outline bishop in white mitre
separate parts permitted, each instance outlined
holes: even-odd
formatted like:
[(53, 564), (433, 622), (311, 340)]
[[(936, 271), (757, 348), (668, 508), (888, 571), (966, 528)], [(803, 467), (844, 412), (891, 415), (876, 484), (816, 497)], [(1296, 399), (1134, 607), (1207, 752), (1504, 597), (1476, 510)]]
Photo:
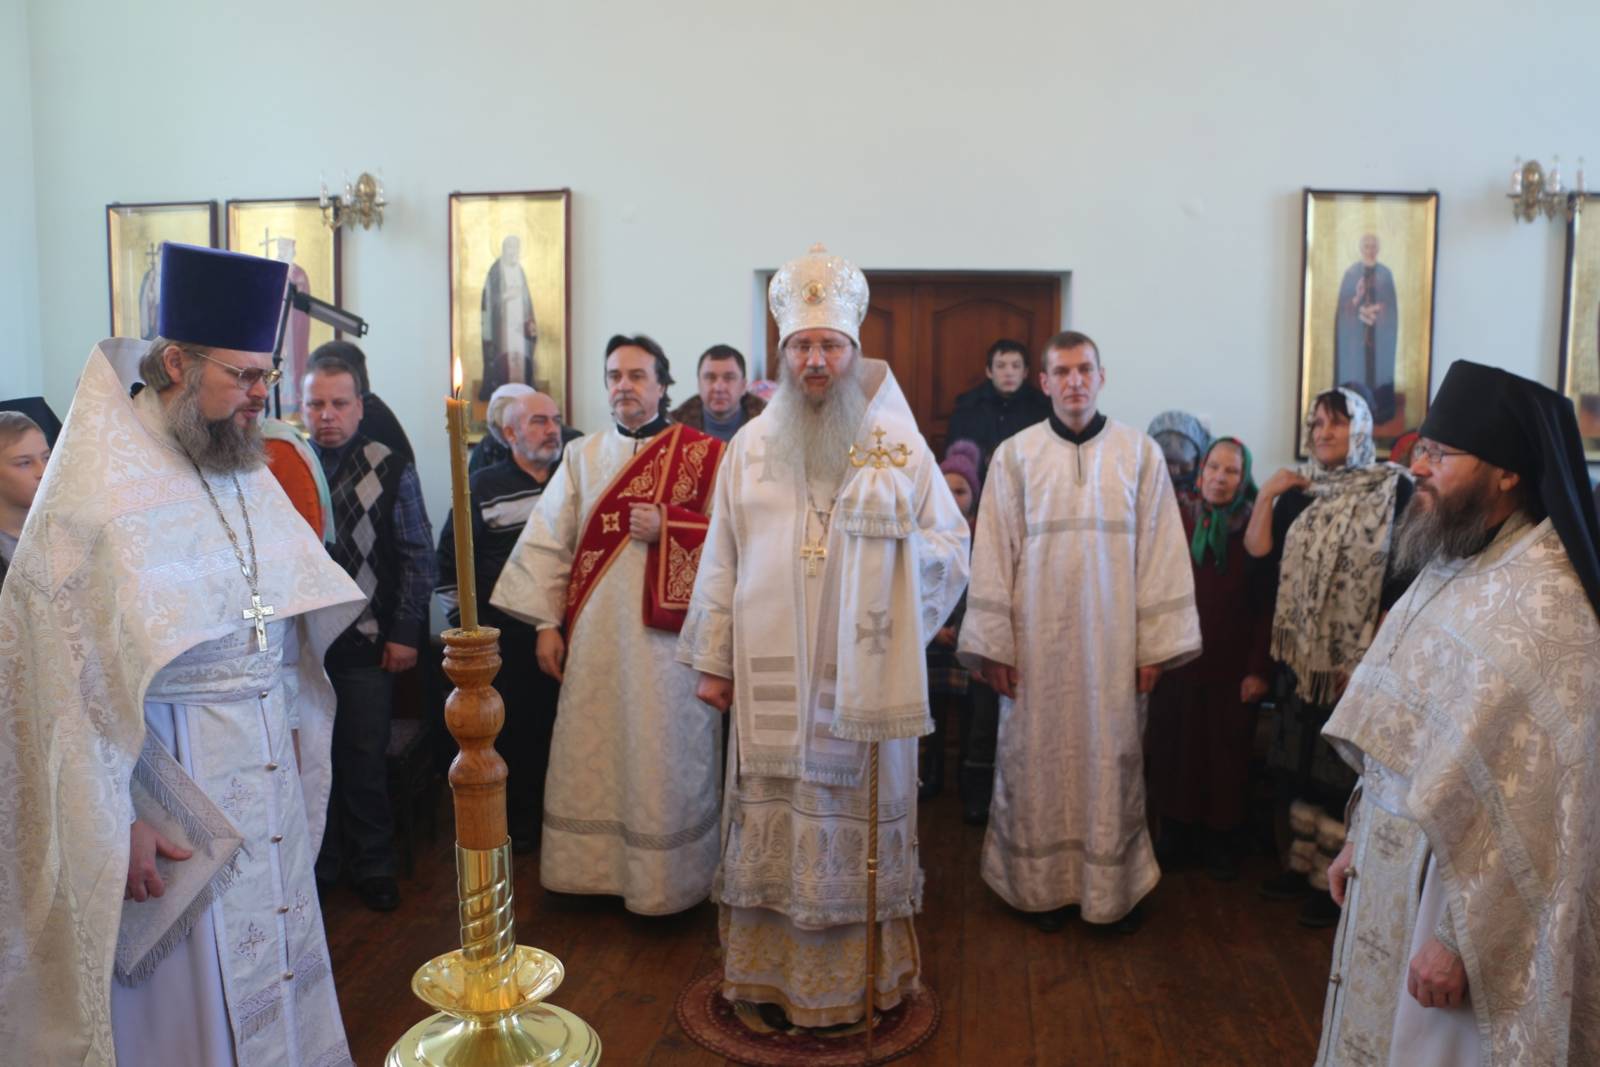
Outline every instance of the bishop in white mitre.
[[(722, 855), (714, 889), (724, 961), (723, 996), (769, 1006), (798, 1026), (821, 1027), (858, 1021), (865, 1014), (866, 936), (877, 937), (876, 999), (887, 1010), (918, 986), (920, 962), (912, 920), (923, 896), (916, 827), (917, 737), (931, 731), (923, 650), (959, 598), (967, 576), (968, 530), (889, 366), (859, 352), (859, 328), (867, 306), (867, 283), (855, 266), (818, 248), (775, 274), (769, 295), (782, 340), (784, 379), (770, 406), (733, 438), (719, 478), (711, 526), (678, 656), (701, 672), (700, 694), (709, 704), (733, 712), (732, 744), (725, 777)], [(880, 742), (879, 855), (876, 912), (869, 914), (866, 890), (870, 742)]]
[(269, 391), (272, 347), (282, 301), (285, 264), (169, 243), (163, 247), (161, 330), (138, 365), (147, 387), (133, 399), (112, 367), (133, 363), (117, 349), (145, 343), (105, 341), (91, 354), (0, 598), (0, 778), (8, 784), (0, 808), (0, 916), (0, 1049), (15, 1063), (331, 1065), (351, 1062), (335, 993), (312, 870), (327, 805), (334, 695), (321, 664), (325, 647), (359, 612), (363, 598), (293, 507), (264, 464), (258, 421)]
[(1097, 398), (1106, 378), (1097, 347), (1086, 335), (1068, 331), (1047, 343), (1041, 385), (1053, 404), (1051, 417), (1003, 442), (991, 460), (976, 527), (971, 585), (957, 654), (1002, 694), (994, 789), (981, 860), (982, 878), (1012, 907), (1041, 915), (1040, 926), (1057, 930), (1071, 904), (1091, 923), (1121, 922), (1128, 933), (1138, 924), (1133, 909), (1160, 878), (1146, 825), (1142, 739), (1146, 698), (1160, 671), (1194, 659), (1201, 647), (1190, 554), (1161, 448), (1145, 433), (1098, 413)]

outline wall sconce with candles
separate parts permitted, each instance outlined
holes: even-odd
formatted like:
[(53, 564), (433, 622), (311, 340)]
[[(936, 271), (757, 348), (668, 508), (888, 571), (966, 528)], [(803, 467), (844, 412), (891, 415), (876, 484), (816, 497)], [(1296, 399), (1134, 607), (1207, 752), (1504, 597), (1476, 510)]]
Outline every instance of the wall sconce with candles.
[(332, 230), (354, 223), (368, 230), (374, 225), (381, 227), (386, 203), (381, 176), (376, 178), (368, 172), (362, 172), (353, 184), (346, 180), (342, 193), (330, 196), (326, 181), (322, 180), (319, 201), (325, 225)]
[(1511, 200), (1514, 220), (1533, 222), (1541, 213), (1550, 219), (1572, 220), (1580, 214), (1586, 194), (1583, 158), (1579, 156), (1574, 187), (1570, 192), (1563, 189), (1559, 156), (1555, 156), (1547, 172), (1536, 159), (1523, 162), (1518, 156), (1514, 164), (1508, 196)]

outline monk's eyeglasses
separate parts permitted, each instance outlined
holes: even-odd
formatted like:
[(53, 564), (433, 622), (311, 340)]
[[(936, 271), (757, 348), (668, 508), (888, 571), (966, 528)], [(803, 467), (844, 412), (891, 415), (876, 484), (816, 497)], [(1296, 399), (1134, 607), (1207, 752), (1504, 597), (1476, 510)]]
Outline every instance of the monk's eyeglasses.
[(196, 350), (190, 349), (187, 353), (215, 364), (227, 370), (235, 376), (240, 387), (247, 391), (260, 382), (270, 387), (277, 384), (282, 380), (283, 374), (282, 370), (277, 368), (266, 370), (258, 368), (240, 368)]
[(1465, 451), (1447, 449), (1435, 442), (1423, 441), (1415, 445), (1412, 452), (1413, 460), (1419, 456), (1426, 458), (1431, 466), (1435, 466), (1441, 463), (1445, 458), (1471, 454)]

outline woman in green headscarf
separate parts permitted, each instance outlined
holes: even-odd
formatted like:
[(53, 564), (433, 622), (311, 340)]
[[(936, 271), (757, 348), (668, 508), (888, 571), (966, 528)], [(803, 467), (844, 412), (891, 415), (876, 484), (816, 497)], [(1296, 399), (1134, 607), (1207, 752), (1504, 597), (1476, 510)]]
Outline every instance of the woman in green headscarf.
[(1228, 881), (1238, 877), (1239, 832), (1246, 822), (1246, 794), (1257, 703), (1266, 694), (1271, 666), (1269, 651), (1273, 607), (1272, 570), (1249, 558), (1242, 541), (1256, 493), (1248, 448), (1235, 437), (1218, 437), (1205, 450), (1198, 468), (1197, 493), (1187, 503), (1183, 517), (1190, 541), (1204, 650), (1200, 658), (1164, 674), (1150, 698), (1147, 755), (1149, 806), (1162, 819), (1157, 852), (1164, 869), (1198, 855), (1211, 877)]

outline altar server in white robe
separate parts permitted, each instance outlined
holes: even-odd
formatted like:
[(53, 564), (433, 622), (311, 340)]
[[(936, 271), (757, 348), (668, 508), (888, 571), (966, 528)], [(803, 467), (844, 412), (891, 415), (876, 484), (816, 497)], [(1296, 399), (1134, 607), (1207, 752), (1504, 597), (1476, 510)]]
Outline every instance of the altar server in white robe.
[(665, 418), (670, 364), (651, 338), (616, 336), (607, 345), (606, 378), (614, 426), (571, 443), (513, 549), (491, 595), (492, 605), (536, 627), (538, 666), (562, 684), (546, 779), (540, 861), (541, 883), (561, 893), (620, 895), (629, 911), (652, 915), (680, 912), (707, 899), (717, 855), (719, 725), (717, 715), (695, 698), (695, 674), (675, 661), (677, 637), (692, 584), (722, 443)]
[(1001, 444), (991, 462), (978, 518), (968, 608), (958, 645), (958, 655), (1002, 696), (994, 791), (981, 862), (984, 880), (1011, 906), (1037, 915), (1041, 929), (1060, 930), (1070, 905), (1080, 905), (1082, 919), (1133, 932), (1142, 920), (1136, 906), (1160, 878), (1146, 826), (1142, 744), (1146, 699), (1161, 671), (1194, 659), (1202, 646), (1188, 548), (1163, 452), (1147, 434), (1098, 413), (1097, 398), (1106, 378), (1097, 345), (1084, 334), (1066, 330), (1047, 341), (1040, 384), (1052, 402), (1052, 416)]
[(784, 378), (770, 406), (733, 437), (718, 485), (711, 526), (678, 655), (701, 672), (700, 695), (714, 707), (734, 710), (733, 744), (726, 775), (722, 855), (714, 895), (719, 907), (724, 997), (760, 1003), (765, 1012), (807, 1028), (855, 1022), (864, 1015), (867, 903), (868, 742), (880, 742), (879, 840), (877, 1004), (890, 1009), (918, 985), (920, 962), (912, 920), (923, 895), (916, 826), (917, 736), (931, 732), (923, 651), (958, 599), (967, 576), (968, 528), (887, 364), (861, 356), (858, 331), (869, 300), (866, 279), (852, 264), (817, 247), (775, 274), (768, 293), (781, 338)]
[[(320, 663), (327, 644), (357, 615), (364, 599), (290, 503), (265, 466), (259, 423), (273, 379), (271, 352), (281, 307), (285, 264), (169, 243), (163, 246), (161, 332), (137, 364), (147, 387), (133, 399), (113, 368), (134, 362), (115, 350), (147, 342), (105, 341), (91, 354), (0, 599), (0, 778), (0, 901), (0, 1059), (29, 1064), (330, 1065), (351, 1063), (335, 993), (312, 871), (327, 806), (333, 693)], [(129, 955), (134, 930), (155, 943), (147, 954)]]
[(1600, 532), (1572, 401), (1554, 390), (1497, 368), (1459, 360), (1450, 366), (1423, 421), (1412, 464), (1416, 493), (1395, 534), (1398, 569), (1417, 576), (1389, 613), (1323, 731), (1341, 756), (1362, 773), (1346, 845), (1329, 868), (1330, 889), (1343, 910), (1333, 951), (1317, 1064), (1327, 1067), (1600, 1064), (1600, 673)]

